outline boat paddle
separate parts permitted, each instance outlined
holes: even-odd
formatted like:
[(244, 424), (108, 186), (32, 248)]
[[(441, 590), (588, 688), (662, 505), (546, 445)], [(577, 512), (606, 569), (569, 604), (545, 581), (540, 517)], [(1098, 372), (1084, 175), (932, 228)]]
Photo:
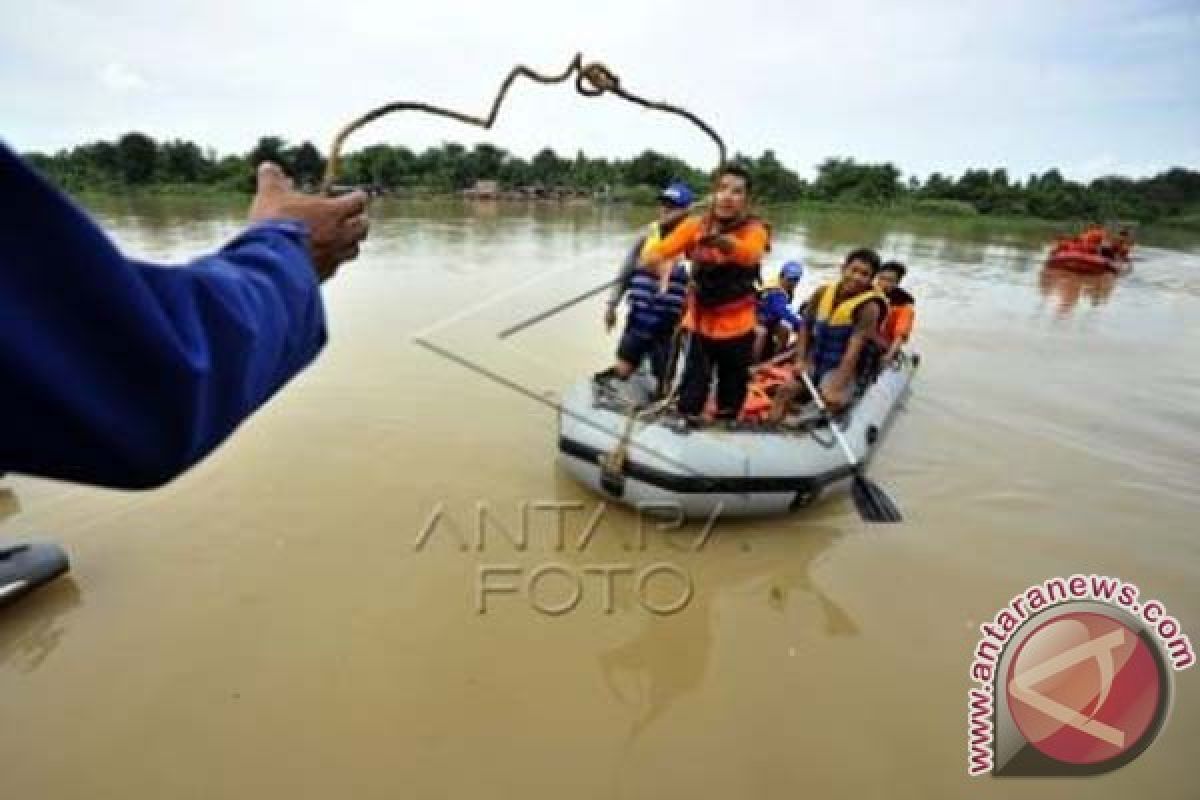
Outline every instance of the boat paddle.
[(852, 498), (857, 511), (864, 521), (874, 523), (896, 523), (902, 521), (902, 515), (889, 496), (883, 489), (866, 477), (862, 464), (855, 454), (826, 404), (806, 372), (801, 376), (806, 386), (841, 447), (853, 472)]

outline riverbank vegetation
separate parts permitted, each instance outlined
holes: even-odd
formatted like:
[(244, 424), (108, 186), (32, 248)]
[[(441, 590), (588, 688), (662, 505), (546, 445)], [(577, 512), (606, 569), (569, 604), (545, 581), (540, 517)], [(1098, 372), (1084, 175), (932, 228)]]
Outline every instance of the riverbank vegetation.
[[(759, 199), (766, 202), (926, 215), (1024, 217), (1054, 220), (1127, 220), (1200, 230), (1200, 172), (1178, 166), (1149, 178), (1101, 177), (1086, 183), (1067, 179), (1056, 169), (1018, 179), (1002, 168), (974, 168), (957, 175), (906, 176), (895, 165), (862, 163), (850, 158), (828, 158), (817, 166), (815, 180), (805, 180), (768, 150), (756, 157), (739, 154), (734, 158), (751, 172)], [(371, 187), (379, 192), (448, 194), (480, 187), (514, 197), (572, 196), (650, 204), (658, 188), (679, 177), (701, 187), (707, 174), (676, 158), (649, 150), (631, 159), (592, 158), (581, 151), (567, 158), (546, 147), (528, 160), (486, 143), (469, 148), (454, 142), (416, 152), (404, 146), (374, 145), (343, 156), (340, 183)], [(69, 192), (239, 193), (253, 190), (253, 167), (265, 159), (279, 163), (303, 186), (316, 186), (325, 168), (325, 156), (310, 142), (291, 144), (276, 136), (262, 137), (249, 153), (228, 156), (186, 140), (159, 141), (133, 131), (114, 141), (99, 141), (50, 154), (29, 153), (25, 156), (51, 179)]]

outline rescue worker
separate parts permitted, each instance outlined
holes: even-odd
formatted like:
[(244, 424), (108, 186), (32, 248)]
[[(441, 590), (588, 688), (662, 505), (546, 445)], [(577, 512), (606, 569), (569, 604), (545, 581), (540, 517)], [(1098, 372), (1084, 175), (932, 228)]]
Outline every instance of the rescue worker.
[(1099, 254), (1107, 236), (1106, 229), (1097, 223), (1092, 223), (1082, 231), (1079, 237), (1080, 246), (1086, 252), (1092, 254)]
[(606, 306), (604, 322), (610, 332), (616, 321), (616, 309), (623, 297), (628, 297), (629, 307), (625, 327), (619, 341), (615, 365), (595, 376), (601, 383), (611, 378), (627, 379), (647, 357), (660, 389), (666, 385), (667, 379), (665, 373), (674, 335), (683, 312), (688, 280), (686, 264), (681, 261), (673, 264), (667, 292), (659, 292), (659, 279), (656, 272), (640, 265), (640, 255), (647, 242), (658, 242), (673, 231), (686, 217), (694, 198), (692, 190), (683, 181), (674, 181), (659, 196), (658, 218), (638, 240), (623, 264)]
[(763, 221), (747, 212), (751, 189), (749, 173), (739, 165), (725, 165), (716, 174), (711, 211), (687, 218), (668, 236), (657, 242), (647, 242), (642, 252), (642, 263), (658, 272), (661, 292), (668, 286), (670, 264), (685, 253), (692, 264), (691, 279), (683, 325), (690, 334), (678, 406), (680, 413), (694, 419), (703, 413), (715, 371), (716, 383), (717, 419), (735, 419), (745, 399), (755, 336), (757, 284), (761, 259), (768, 244), (768, 231)]
[(1126, 227), (1122, 227), (1118, 232), (1117, 237), (1112, 241), (1113, 254), (1115, 258), (1126, 261), (1130, 261), (1133, 244), (1133, 238), (1130, 229)]
[(173, 479), (220, 444), (238, 425), (314, 359), (327, 340), (320, 286), (343, 262), (355, 257), (368, 228), (365, 194), (359, 192), (331, 199), (297, 194), (278, 167), (266, 163), (258, 170), (258, 189), (249, 213), (250, 225), (219, 250), (183, 266), (165, 267), (126, 258), (87, 215), (0, 143), (0, 303), (0, 465), (0, 470), (119, 488), (149, 488)]
[(803, 275), (803, 263), (797, 260), (784, 263), (776, 279), (768, 283), (759, 293), (758, 300), (755, 346), (752, 362), (757, 363), (769, 359), (786, 349), (791, 337), (803, 323), (792, 307), (795, 290)]

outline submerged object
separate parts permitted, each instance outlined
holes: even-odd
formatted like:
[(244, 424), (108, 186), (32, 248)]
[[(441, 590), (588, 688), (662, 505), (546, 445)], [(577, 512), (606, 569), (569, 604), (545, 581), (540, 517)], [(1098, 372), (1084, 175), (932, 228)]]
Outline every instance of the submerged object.
[(65, 552), (58, 545), (47, 542), (31, 542), (18, 544), (0, 544), (0, 605), (7, 603), (52, 580), (68, 570), (69, 564)]
[[(566, 391), (559, 409), (559, 461), (571, 476), (590, 489), (633, 507), (681, 513), (685, 517), (746, 516), (789, 513), (812, 503), (824, 490), (836, 484), (849, 485), (854, 472), (826, 421), (816, 414), (782, 426), (754, 422), (720, 423), (695, 428), (673, 412), (665, 411), (630, 421), (629, 403), (646, 403), (652, 398), (653, 380), (638, 374), (624, 386), (624, 397), (614, 398), (612, 391), (590, 379), (580, 379)], [(867, 461), (878, 447), (888, 419), (908, 389), (920, 358), (911, 354), (885, 367), (850, 408), (835, 417), (859, 461)]]

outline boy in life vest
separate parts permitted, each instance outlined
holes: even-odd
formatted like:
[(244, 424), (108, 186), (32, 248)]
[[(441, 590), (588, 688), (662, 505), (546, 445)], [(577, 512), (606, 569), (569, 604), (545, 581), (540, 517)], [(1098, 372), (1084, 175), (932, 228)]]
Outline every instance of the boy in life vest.
[(900, 351), (907, 343), (912, 333), (915, 322), (915, 301), (911, 294), (899, 285), (906, 275), (907, 269), (903, 263), (896, 261), (888, 261), (882, 265), (875, 280), (875, 287), (887, 300), (889, 306), (886, 318), (881, 326), (877, 340), (883, 351), (881, 363), (885, 365), (892, 363)]
[(753, 362), (757, 363), (772, 357), (786, 348), (792, 335), (801, 327), (802, 321), (792, 308), (795, 290), (803, 274), (803, 264), (799, 261), (789, 261), (782, 266), (777, 279), (766, 286), (760, 291), (758, 299), (756, 335)]
[(658, 218), (637, 242), (622, 266), (606, 306), (604, 325), (610, 331), (616, 322), (616, 307), (624, 296), (628, 296), (629, 308), (625, 326), (618, 344), (615, 365), (595, 377), (603, 382), (612, 377), (625, 380), (636, 371), (644, 359), (649, 358), (652, 370), (661, 388), (667, 378), (665, 373), (673, 336), (683, 312), (688, 280), (686, 265), (681, 261), (673, 264), (669, 276), (667, 291), (659, 293), (660, 282), (658, 273), (639, 264), (641, 252), (648, 242), (658, 242), (673, 231), (686, 217), (694, 197), (691, 188), (685, 183), (676, 180), (660, 193)]
[(840, 280), (822, 286), (813, 293), (807, 305), (806, 324), (797, 332), (796, 353), (793, 369), (795, 380), (781, 388), (776, 396), (770, 417), (772, 421), (781, 421), (794, 399), (808, 400), (808, 393), (800, 376), (807, 373), (831, 410), (837, 411), (846, 407), (854, 398), (867, 349), (871, 347), (888, 310), (886, 298), (872, 285), (881, 265), (879, 256), (873, 249), (861, 248), (848, 253), (844, 261)]
[(713, 193), (713, 205), (708, 213), (687, 218), (670, 235), (657, 242), (647, 242), (642, 253), (642, 264), (657, 271), (665, 285), (669, 277), (669, 264), (685, 253), (692, 262), (691, 281), (683, 323), (690, 335), (678, 405), (679, 412), (694, 419), (703, 413), (714, 373), (716, 377), (717, 419), (735, 419), (746, 397), (755, 333), (757, 284), (761, 259), (768, 243), (768, 230), (761, 220), (747, 212), (751, 187), (748, 172), (738, 165), (725, 165), (717, 173)]

